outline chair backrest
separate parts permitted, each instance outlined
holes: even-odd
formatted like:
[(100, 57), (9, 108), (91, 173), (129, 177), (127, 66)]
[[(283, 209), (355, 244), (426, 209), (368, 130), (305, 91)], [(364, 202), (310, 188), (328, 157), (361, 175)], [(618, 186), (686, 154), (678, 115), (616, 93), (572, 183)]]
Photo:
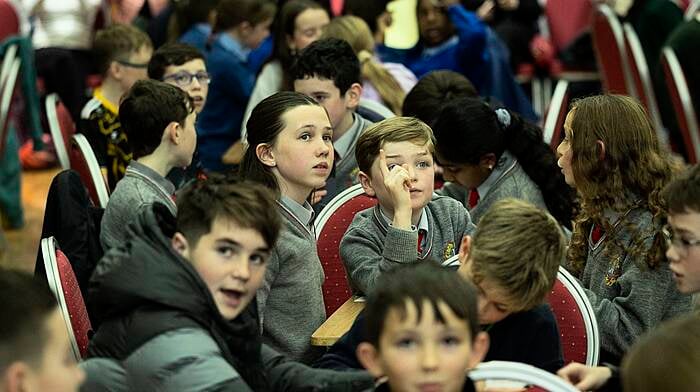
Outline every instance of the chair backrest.
[(666, 84), (677, 118), (679, 127), (682, 133), (688, 158), (691, 164), (697, 163), (700, 158), (700, 138), (698, 120), (697, 114), (694, 109), (692, 100), (684, 73), (673, 49), (669, 47), (665, 47), (662, 51), (662, 55), (661, 62), (664, 69)]
[(565, 363), (575, 362), (584, 363), (590, 366), (594, 366), (598, 363), (600, 339), (597, 321), (592, 307), (583, 289), (576, 279), (564, 268), (560, 267), (555, 285), (548, 297), (548, 301), (556, 319), (560, 334), (563, 354)]
[(690, 4), (689, 4), (687, 9), (685, 11), (684, 17), (686, 20), (690, 20), (694, 18), (697, 12), (700, 12), (700, 0), (691, 0)]
[(74, 356), (79, 362), (86, 354), (91, 326), (86, 307), (70, 263), (65, 255), (56, 247), (56, 243), (53, 237), (41, 239), (41, 245), (49, 287), (56, 298), (68, 332)]
[(0, 0), (0, 41), (4, 40), (11, 35), (15, 35), (20, 33), (20, 29), (19, 18), (17, 12), (15, 8), (10, 1), (6, 0)]
[(0, 72), (0, 87), (4, 84), (9, 74), (10, 69), (14, 61), (17, 56), (18, 46), (17, 44), (10, 44), (6, 46), (3, 54), (2, 65)]
[(317, 249), (325, 274), (325, 280), (323, 286), (323, 290), (326, 312), (329, 316), (347, 300), (352, 294), (347, 281), (347, 275), (339, 251), (339, 245), (342, 238), (357, 212), (373, 207), (377, 203), (376, 199), (370, 197), (365, 194), (360, 184), (356, 184), (340, 193), (329, 202), (319, 214), (315, 223), (315, 228), (317, 239)]
[(657, 133), (663, 129), (662, 121), (653, 87), (651, 76), (643, 50), (637, 34), (632, 25), (624, 22), (623, 26), (627, 61), (630, 67), (631, 75), (635, 85), (635, 90), (637, 93), (637, 97), (646, 108), (649, 114)]
[(601, 4), (594, 8), (592, 26), (592, 39), (598, 65), (602, 78), (603, 87), (606, 92), (635, 96), (636, 94), (633, 81), (630, 75), (629, 66), (625, 52), (623, 29), (617, 17), (611, 8), (605, 4)]
[(563, 125), (568, 111), (569, 101), (569, 82), (565, 80), (559, 80), (552, 95), (548, 109), (544, 120), (543, 133), (543, 139), (555, 152), (560, 142), (563, 129)]
[(70, 169), (70, 162), (69, 155), (71, 138), (76, 133), (76, 126), (67, 109), (60, 100), (55, 92), (46, 96), (45, 105), (47, 120), (58, 158), (63, 170)]
[(544, 6), (544, 11), (551, 40), (557, 50), (560, 51), (570, 44), (590, 26), (592, 8), (590, 0), (547, 0)]
[(3, 75), (3, 82), (0, 86), (0, 156), (3, 154), (9, 128), (10, 116), (10, 112), (14, 90), (20, 66), (20, 58), (14, 57), (10, 64), (6, 75)]
[(94, 204), (105, 209), (109, 198), (109, 193), (105, 179), (101, 172), (98, 162), (90, 145), (84, 135), (80, 134), (73, 134), (71, 148), (69, 153), (70, 165), (72, 169), (78, 172), (84, 184), (87, 188), (91, 198)]
[(505, 361), (491, 361), (478, 364), (476, 368), (469, 371), (469, 378), (474, 381), (500, 380), (521, 383), (528, 386), (546, 390), (552, 392), (574, 392), (579, 390), (562, 379), (551, 373), (533, 366), (521, 363)]

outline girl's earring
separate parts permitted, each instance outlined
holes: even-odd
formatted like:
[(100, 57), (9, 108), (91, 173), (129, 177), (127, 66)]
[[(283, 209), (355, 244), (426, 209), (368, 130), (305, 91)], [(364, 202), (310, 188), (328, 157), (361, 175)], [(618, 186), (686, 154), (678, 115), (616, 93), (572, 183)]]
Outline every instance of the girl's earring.
[(488, 168), (490, 171), (493, 170), (493, 165), (489, 165)]

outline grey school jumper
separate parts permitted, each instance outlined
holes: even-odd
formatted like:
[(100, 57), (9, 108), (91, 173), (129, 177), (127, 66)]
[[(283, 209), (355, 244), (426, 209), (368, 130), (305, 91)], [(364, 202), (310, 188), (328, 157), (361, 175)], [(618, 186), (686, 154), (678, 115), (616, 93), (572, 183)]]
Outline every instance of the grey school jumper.
[(273, 348), (295, 360), (309, 364), (322, 353), (319, 349), (312, 347), (310, 343), (311, 334), (325, 321), (325, 309), (322, 291), (322, 284), (324, 280), (324, 273), (317, 252), (315, 237), (309, 228), (308, 222), (302, 222), (293, 211), (305, 207), (289, 205), (292, 201), (282, 199), (278, 204), (284, 225), (268, 262), (265, 280), (262, 287), (257, 291), (257, 302), (263, 330), (263, 341)]
[[(528, 202), (546, 211), (547, 209), (540, 189), (529, 177), (515, 158), (506, 151), (502, 155), (495, 169), (482, 185), (478, 187), (480, 199), (477, 205), (469, 211), (474, 223), (478, 224), (481, 217), (495, 202), (507, 198), (514, 198)], [(453, 183), (447, 183), (438, 193), (455, 199), (468, 208), (468, 202), (469, 190)]]
[(374, 124), (353, 112), (353, 123), (346, 133), (341, 139), (346, 136), (350, 137), (349, 143), (345, 143), (348, 147), (339, 152), (342, 158), (335, 163), (335, 171), (334, 176), (328, 178), (325, 189), (329, 192), (313, 207), (316, 212), (320, 211), (339, 193), (353, 185), (359, 182), (358, 176), (359, 170), (355, 155), (355, 149), (357, 141), (364, 130)]
[[(606, 248), (610, 244), (604, 233), (597, 244), (593, 244), (589, 233), (589, 251), (582, 277), (582, 284), (593, 306), (600, 330), (602, 354), (608, 353), (615, 357), (621, 357), (641, 334), (657, 326), (661, 321), (672, 318), (691, 309), (691, 297), (678, 292), (667, 264), (663, 263), (652, 271), (648, 269), (643, 259), (637, 259), (625, 253), (621, 258), (612, 260), (606, 256)], [(661, 229), (653, 225), (651, 212), (643, 208), (635, 208), (617, 225), (621, 227), (617, 236), (623, 246), (630, 247), (633, 231), (643, 232), (644, 246), (648, 249), (652, 244), (654, 231)]]
[(124, 177), (118, 182), (114, 191), (110, 197), (101, 222), (100, 239), (102, 247), (105, 252), (111, 248), (122, 244), (126, 238), (126, 228), (128, 224), (134, 221), (143, 210), (149, 208), (156, 202), (164, 204), (172, 214), (176, 216), (176, 206), (172, 196), (175, 191), (175, 187), (172, 183), (152, 169), (132, 159), (127, 168)]
[(424, 207), (423, 214), (427, 214), (429, 229), (427, 235), (426, 245), (420, 254), (417, 254), (418, 230), (409, 231), (393, 228), (382, 215), (379, 205), (357, 213), (342, 240), (340, 246), (340, 254), (346, 268), (353, 291), (366, 294), (370, 292), (381, 273), (401, 265), (413, 263), (419, 260), (432, 259), (439, 261), (444, 261), (458, 252), (463, 235), (472, 233), (475, 228), (466, 209), (452, 198), (434, 195), (432, 200)]

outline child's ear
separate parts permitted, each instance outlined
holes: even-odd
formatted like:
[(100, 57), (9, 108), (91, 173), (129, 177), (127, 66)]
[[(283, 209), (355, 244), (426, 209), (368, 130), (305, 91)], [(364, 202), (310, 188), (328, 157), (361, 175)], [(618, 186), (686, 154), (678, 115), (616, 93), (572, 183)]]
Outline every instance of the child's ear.
[(352, 110), (356, 109), (359, 105), (360, 99), (363, 89), (362, 85), (358, 83), (353, 83), (348, 89), (345, 94), (345, 105), (347, 109)]
[(497, 162), (497, 161), (496, 157), (494, 153), (488, 153), (484, 155), (483, 155), (480, 159), (479, 165), (484, 168), (487, 168), (490, 172), (494, 168)]
[(378, 352), (375, 347), (371, 344), (367, 342), (363, 342), (358, 345), (356, 351), (356, 355), (359, 361), (363, 366), (375, 379), (380, 377), (384, 375), (384, 373), (378, 357)]
[(166, 127), (164, 132), (164, 136), (174, 144), (176, 145), (180, 144), (181, 139), (183, 130), (178, 122), (172, 121)]
[(171, 245), (176, 252), (189, 261), (190, 256), (190, 252), (189, 245), (187, 240), (182, 233), (176, 232), (171, 240)]
[(29, 367), (26, 363), (17, 361), (18, 362), (11, 363), (9, 367), (5, 370), (4, 374), (0, 380), (0, 390), (7, 391), (22, 391), (30, 389), (29, 382), (31, 371)]
[(597, 148), (598, 152), (599, 160), (602, 161), (605, 159), (606, 153), (605, 143), (601, 140), (597, 140), (596, 143)]
[(107, 71), (107, 76), (117, 80), (121, 80), (122, 74), (122, 65), (118, 63), (119, 62), (113, 60), (109, 65)]
[(244, 21), (239, 24), (236, 28), (243, 37), (245, 37), (249, 35), (253, 31), (254, 27), (249, 21)]
[(266, 143), (259, 143), (255, 148), (255, 152), (258, 159), (266, 166), (271, 167), (275, 167), (276, 163), (272, 149), (272, 146)]
[(489, 341), (489, 335), (485, 332), (482, 331), (477, 334), (473, 341), (470, 356), (468, 365), (468, 369), (472, 369), (482, 362), (488, 350), (490, 342)]
[(468, 235), (462, 237), (459, 248), (458, 259), (462, 265), (466, 265), (470, 254), (472, 237)]
[(376, 193), (373, 188), (371, 184), (371, 180), (369, 176), (361, 170), (358, 175), (359, 181), (362, 186), (364, 191), (367, 195), (371, 197), (375, 197)]

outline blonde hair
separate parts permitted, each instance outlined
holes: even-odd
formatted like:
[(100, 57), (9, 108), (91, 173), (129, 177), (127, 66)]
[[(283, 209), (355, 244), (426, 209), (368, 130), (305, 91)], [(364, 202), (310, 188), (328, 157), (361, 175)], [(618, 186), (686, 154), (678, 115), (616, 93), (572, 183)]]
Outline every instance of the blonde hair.
[(521, 200), (506, 198), (498, 201), (491, 206), (482, 218), (474, 236), (470, 255), (472, 279), (477, 285), (486, 278), (507, 292), (513, 311), (529, 310), (542, 303), (554, 285), (558, 270), (565, 257), (566, 241), (557, 221), (547, 212)]
[(360, 136), (356, 144), (355, 154), (359, 169), (369, 175), (372, 164), (379, 155), (379, 150), (388, 142), (399, 142), (408, 141), (413, 142), (418, 145), (426, 145), (431, 155), (434, 154), (434, 149), (435, 141), (432, 130), (427, 124), (413, 117), (394, 117), (379, 122), (365, 130)]
[(700, 374), (697, 370), (700, 366), (700, 318), (696, 312), (667, 322), (638, 340), (631, 349), (623, 360), (621, 373), (625, 391), (646, 392), (666, 390), (677, 392), (688, 392), (700, 390)]
[[(616, 230), (603, 214), (607, 210), (623, 213), (637, 206), (650, 210), (657, 222), (665, 212), (659, 193), (679, 170), (661, 150), (650, 120), (643, 106), (636, 99), (620, 95), (599, 95), (585, 98), (574, 102), (569, 115), (573, 116), (571, 126), (572, 169), (577, 191), (581, 200), (581, 212), (576, 219), (568, 256), (569, 266), (575, 273), (580, 274), (585, 266), (588, 252), (587, 235), (594, 223), (600, 225), (605, 231), (612, 247), (608, 251), (608, 257), (614, 258), (625, 252), (638, 256), (644, 255), (648, 267), (655, 268), (663, 258), (664, 244), (657, 226), (656, 233), (636, 230), (631, 247), (624, 249), (615, 238)], [(652, 235), (656, 237), (651, 249), (642, 245), (645, 239)], [(603, 151), (600, 146), (599, 141), (605, 146)], [(628, 226), (623, 223), (619, 228)]]
[(357, 56), (360, 62), (362, 77), (370, 82), (375, 88), (386, 105), (397, 115), (401, 115), (402, 105), (406, 94), (399, 83), (396, 80), (383, 66), (383, 65), (375, 60), (373, 54), (375, 43), (371, 32), (366, 22), (358, 17), (349, 15), (335, 18), (324, 28), (324, 32), (322, 38), (335, 38), (342, 39), (348, 42)]

